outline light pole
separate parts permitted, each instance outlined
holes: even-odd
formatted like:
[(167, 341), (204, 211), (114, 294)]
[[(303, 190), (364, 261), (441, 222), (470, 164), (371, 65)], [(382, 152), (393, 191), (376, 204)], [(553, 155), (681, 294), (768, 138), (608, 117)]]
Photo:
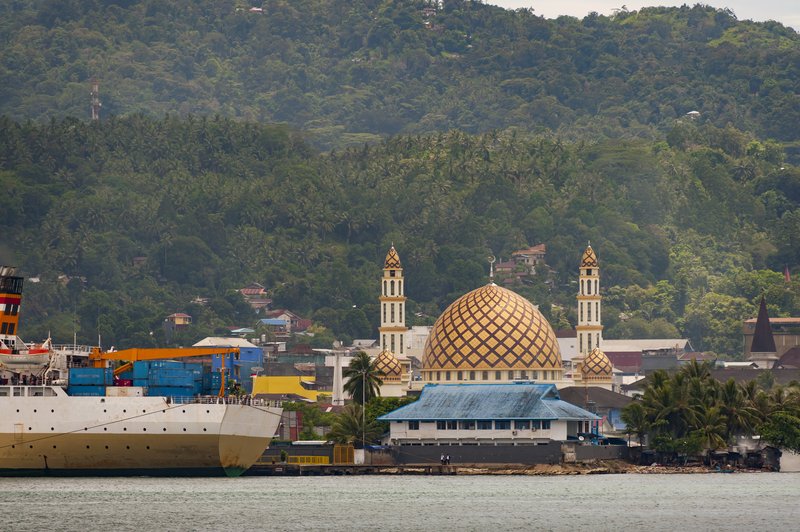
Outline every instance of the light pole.
[(365, 392), (366, 372), (367, 368), (362, 368), (362, 448), (366, 453), (365, 448)]

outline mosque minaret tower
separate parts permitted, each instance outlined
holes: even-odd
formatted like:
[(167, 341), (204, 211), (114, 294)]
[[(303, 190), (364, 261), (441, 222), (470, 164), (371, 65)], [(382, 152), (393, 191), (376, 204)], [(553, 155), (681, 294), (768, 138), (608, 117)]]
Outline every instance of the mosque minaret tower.
[(583, 254), (579, 270), (579, 291), (577, 296), (578, 308), (578, 320), (576, 329), (578, 345), (578, 359), (582, 360), (596, 348), (600, 348), (602, 341), (602, 334), (601, 315), (600, 276), (599, 266), (596, 254), (589, 244)]
[(388, 352), (398, 355), (404, 355), (404, 335), (407, 331), (405, 323), (405, 304), (403, 271), (398, 253), (392, 245), (386, 256), (383, 271), (381, 294), (379, 298), (381, 309), (381, 317), (379, 331), (381, 352)]

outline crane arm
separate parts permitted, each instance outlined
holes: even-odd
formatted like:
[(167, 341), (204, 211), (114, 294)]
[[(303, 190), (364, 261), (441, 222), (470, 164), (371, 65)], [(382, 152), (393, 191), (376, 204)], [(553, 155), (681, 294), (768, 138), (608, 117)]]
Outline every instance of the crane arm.
[(128, 361), (159, 360), (199, 356), (238, 354), (240, 349), (236, 347), (192, 347), (190, 348), (135, 348), (117, 351), (104, 352), (95, 347), (88, 358), (93, 361), (119, 360)]

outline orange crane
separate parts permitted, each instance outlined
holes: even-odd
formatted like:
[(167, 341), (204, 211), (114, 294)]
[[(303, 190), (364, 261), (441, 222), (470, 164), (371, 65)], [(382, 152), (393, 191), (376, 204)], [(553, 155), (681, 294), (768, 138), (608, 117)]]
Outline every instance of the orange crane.
[(218, 396), (223, 398), (225, 389), (225, 375), (226, 371), (225, 362), (226, 356), (230, 354), (238, 355), (240, 351), (238, 347), (201, 347), (179, 348), (134, 348), (116, 351), (103, 351), (98, 347), (94, 347), (88, 357), (94, 368), (105, 368), (108, 361), (117, 360), (127, 362), (114, 370), (115, 377), (125, 372), (131, 370), (135, 361), (154, 360), (160, 360), (200, 356), (221, 355), (221, 384)]

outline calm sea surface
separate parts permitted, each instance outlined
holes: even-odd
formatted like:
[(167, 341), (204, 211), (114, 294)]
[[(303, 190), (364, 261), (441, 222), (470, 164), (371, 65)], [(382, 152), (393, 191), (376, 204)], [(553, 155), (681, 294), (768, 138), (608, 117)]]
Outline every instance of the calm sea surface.
[(416, 476), (296, 477), (250, 477), (235, 479), (78, 478), (74, 479), (0, 479), (0, 530), (117, 531), (166, 530), (473, 530), (477, 531), (524, 530), (800, 530), (800, 473), (756, 473), (752, 474), (662, 475), (608, 475), (560, 477), (484, 476), (432, 477)]

